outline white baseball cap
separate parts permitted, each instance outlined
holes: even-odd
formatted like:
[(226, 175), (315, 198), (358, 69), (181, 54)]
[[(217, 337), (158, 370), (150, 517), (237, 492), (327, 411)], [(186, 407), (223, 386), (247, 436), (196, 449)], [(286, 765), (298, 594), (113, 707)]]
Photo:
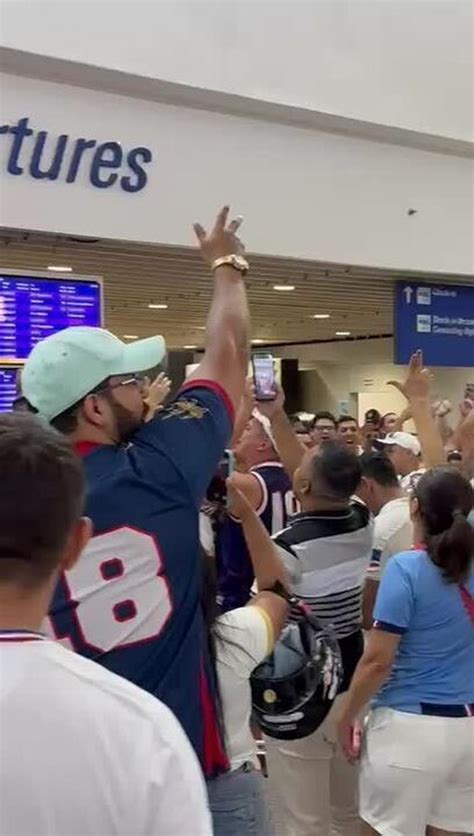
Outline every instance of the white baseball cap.
[(143, 339), (128, 345), (106, 330), (92, 327), (74, 326), (63, 330), (41, 341), (34, 347), (25, 364), (21, 377), (22, 394), (44, 419), (50, 421), (78, 402), (109, 377), (119, 375), (149, 371), (161, 362), (166, 352), (165, 342), (160, 336)]
[(405, 432), (395, 432), (389, 434), (382, 439), (378, 439), (378, 442), (384, 445), (391, 446), (398, 446), (411, 452), (416, 456), (421, 455), (421, 446), (417, 438), (412, 434)]

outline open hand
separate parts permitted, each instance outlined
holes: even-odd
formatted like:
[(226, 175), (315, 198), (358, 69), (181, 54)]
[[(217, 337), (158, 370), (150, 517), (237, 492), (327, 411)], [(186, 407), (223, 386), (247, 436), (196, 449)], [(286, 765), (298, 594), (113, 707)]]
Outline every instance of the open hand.
[(471, 413), (474, 409), (474, 402), (468, 398), (464, 398), (459, 405), (460, 413), (463, 419), (467, 418)]
[(216, 259), (233, 254), (242, 255), (244, 251), (244, 246), (236, 233), (240, 226), (243, 219), (239, 216), (227, 223), (229, 212), (229, 206), (224, 206), (218, 214), (212, 230), (208, 233), (200, 223), (195, 223), (193, 227), (200, 246), (202, 257), (211, 266)]
[(146, 422), (147, 421), (151, 420), (168, 395), (171, 389), (171, 380), (162, 372), (156, 377), (154, 381), (149, 384), (144, 393), (144, 402), (147, 408)]
[(429, 370), (423, 366), (423, 356), (420, 349), (411, 356), (405, 381), (401, 382), (393, 380), (388, 381), (387, 384), (393, 386), (405, 396), (408, 401), (419, 398), (428, 398), (432, 380), (432, 376)]
[(452, 403), (448, 400), (442, 400), (436, 401), (433, 405), (433, 412), (434, 416), (438, 418), (442, 418), (446, 416), (452, 412)]

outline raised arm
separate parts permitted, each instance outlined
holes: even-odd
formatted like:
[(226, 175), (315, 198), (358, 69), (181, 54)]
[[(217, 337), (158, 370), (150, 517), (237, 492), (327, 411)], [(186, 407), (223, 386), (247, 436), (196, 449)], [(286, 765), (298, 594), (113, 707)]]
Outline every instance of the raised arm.
[[(211, 307), (207, 321), (205, 354), (201, 363), (190, 379), (204, 379), (214, 382), (222, 387), (230, 399), (235, 410), (239, 408), (244, 389), (249, 357), (249, 316), (246, 292), (244, 281), (245, 263), (243, 256), (244, 248), (236, 233), (242, 221), (239, 217), (227, 224), (229, 207), (225, 206), (219, 213), (213, 228), (209, 234), (199, 223), (193, 226), (199, 242), (202, 255), (214, 274), (214, 292)], [(233, 260), (235, 267), (228, 264), (216, 266), (216, 262), (227, 256), (236, 256)]]
[(264, 401), (257, 404), (258, 410), (270, 420), (273, 434), (280, 458), (287, 473), (292, 477), (295, 471), (299, 466), (307, 448), (302, 445), (293, 429), (284, 409), (285, 398), (283, 390), (277, 386), (277, 394), (274, 401)]
[(252, 416), (253, 411), (256, 404), (252, 379), (247, 379), (244, 391), (236, 416), (233, 434), (230, 447), (234, 447), (238, 443), (246, 427)]
[(270, 591), (277, 581), (287, 586), (288, 580), (287, 573), (279, 557), (277, 549), (259, 518), (244, 495), (236, 486), (235, 476), (228, 478), (227, 485), (231, 513), (240, 520), (253, 567), (258, 590), (258, 594), (249, 601), (249, 606), (258, 606), (264, 611), (271, 622), (274, 636), (278, 637), (285, 623), (289, 613), (289, 606), (283, 598)]
[(389, 384), (398, 389), (406, 398), (410, 407), (421, 447), (423, 461), (427, 468), (435, 467), (446, 462), (446, 455), (444, 449), (443, 442), (435, 422), (433, 415), (430, 393), (431, 375), (428, 369), (424, 368), (422, 352), (417, 350), (411, 357), (405, 382), (389, 381)]

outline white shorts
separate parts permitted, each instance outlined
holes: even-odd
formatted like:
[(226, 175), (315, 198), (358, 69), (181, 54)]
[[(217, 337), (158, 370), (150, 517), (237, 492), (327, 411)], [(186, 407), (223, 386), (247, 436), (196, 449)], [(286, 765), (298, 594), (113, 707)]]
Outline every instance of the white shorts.
[(474, 717), (452, 718), (411, 714), (379, 707), (369, 713), (360, 764), (360, 816), (383, 836), (424, 836), (427, 825), (453, 832), (474, 832)]

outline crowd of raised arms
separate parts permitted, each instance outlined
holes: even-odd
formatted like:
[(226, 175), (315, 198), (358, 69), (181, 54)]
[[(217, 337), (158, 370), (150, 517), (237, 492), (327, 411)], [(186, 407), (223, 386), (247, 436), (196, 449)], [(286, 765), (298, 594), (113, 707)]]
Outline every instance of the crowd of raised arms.
[(14, 413), (0, 415), (0, 832), (6, 836), (351, 836), (436, 836), (474, 832), (474, 400), (459, 392), (460, 407), (433, 398), (433, 378), (418, 351), (393, 385), (407, 402), (401, 415), (369, 409), (362, 424), (350, 415), (335, 416), (313, 403), (313, 412), (287, 416), (283, 390), (272, 380), (264, 393), (248, 379), (250, 330), (245, 281), (249, 267), (238, 232), (242, 221), (223, 207), (210, 231), (195, 223), (194, 231), (213, 284), (204, 356), (172, 400), (161, 336), (125, 344), (105, 329), (71, 327), (37, 343), (23, 368)]

